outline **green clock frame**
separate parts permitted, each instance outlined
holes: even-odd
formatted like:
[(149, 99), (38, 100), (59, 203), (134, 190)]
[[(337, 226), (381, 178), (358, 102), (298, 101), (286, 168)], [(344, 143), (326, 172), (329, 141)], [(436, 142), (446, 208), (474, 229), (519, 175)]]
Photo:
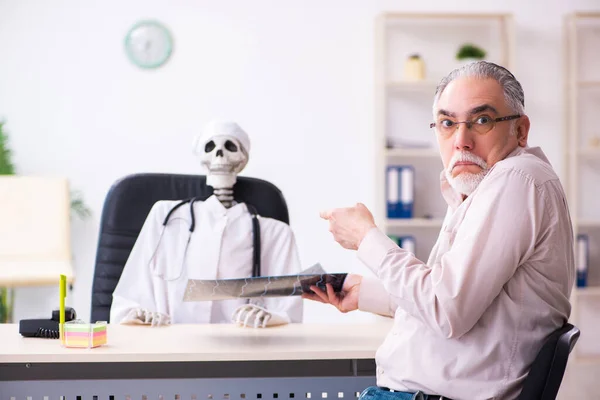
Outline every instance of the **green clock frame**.
[[(170, 58), (173, 52), (173, 38), (169, 30), (161, 23), (155, 20), (143, 20), (136, 23), (127, 33), (124, 40), (124, 45), (126, 53), (130, 61), (137, 66), (144, 69), (154, 69), (163, 66)], [(132, 39), (136, 31), (145, 28), (150, 28), (155, 29), (157, 34), (161, 35), (167, 46), (162, 51), (158, 58), (149, 61), (145, 61), (139, 58), (134, 47), (133, 46)]]

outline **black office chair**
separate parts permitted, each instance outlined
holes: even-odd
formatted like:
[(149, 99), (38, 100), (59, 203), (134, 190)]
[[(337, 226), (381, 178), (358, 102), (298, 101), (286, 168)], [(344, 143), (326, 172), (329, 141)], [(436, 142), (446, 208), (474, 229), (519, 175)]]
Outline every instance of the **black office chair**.
[[(130, 175), (118, 180), (109, 190), (103, 207), (92, 289), (91, 321), (109, 321), (113, 292), (119, 280), (126, 262), (148, 214), (155, 203), (160, 200), (177, 200), (195, 197), (206, 200), (213, 192), (212, 187), (206, 185), (206, 175), (193, 175), (144, 173)], [(255, 207), (260, 216), (274, 218), (289, 225), (289, 215), (285, 200), (281, 192), (275, 185), (259, 179), (238, 176), (234, 189), (235, 199), (239, 202), (244, 202)]]
[(559, 390), (565, 371), (569, 355), (576, 343), (580, 335), (579, 329), (571, 324), (567, 323), (561, 328), (554, 332), (546, 341), (536, 357), (525, 381), (523, 389), (518, 400), (555, 400)]

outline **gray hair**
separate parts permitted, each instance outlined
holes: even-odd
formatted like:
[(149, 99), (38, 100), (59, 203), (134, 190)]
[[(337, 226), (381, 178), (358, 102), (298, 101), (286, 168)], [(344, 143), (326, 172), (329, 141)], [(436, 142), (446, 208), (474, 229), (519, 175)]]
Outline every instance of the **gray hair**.
[(433, 105), (434, 111), (440, 96), (447, 86), (454, 80), (459, 78), (474, 77), (482, 79), (495, 79), (501, 86), (504, 93), (505, 100), (512, 111), (520, 115), (524, 115), (524, 93), (521, 85), (510, 71), (505, 68), (493, 63), (485, 61), (477, 61), (463, 66), (452, 71), (440, 81), (436, 89)]

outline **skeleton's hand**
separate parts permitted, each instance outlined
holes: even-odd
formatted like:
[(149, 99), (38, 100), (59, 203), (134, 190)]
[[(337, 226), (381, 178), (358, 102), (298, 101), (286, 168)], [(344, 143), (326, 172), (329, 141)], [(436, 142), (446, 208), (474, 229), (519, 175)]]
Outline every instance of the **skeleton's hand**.
[(140, 308), (135, 308), (130, 311), (125, 319), (120, 323), (125, 324), (139, 324), (155, 326), (159, 326), (166, 325), (170, 324), (170, 318), (168, 315), (157, 312), (155, 312)]
[(271, 312), (258, 305), (252, 304), (245, 304), (236, 309), (232, 317), (233, 322), (238, 324), (244, 327), (249, 326), (256, 328), (260, 327), (264, 328), (270, 326), (281, 325), (291, 323), (289, 318), (285, 313)]

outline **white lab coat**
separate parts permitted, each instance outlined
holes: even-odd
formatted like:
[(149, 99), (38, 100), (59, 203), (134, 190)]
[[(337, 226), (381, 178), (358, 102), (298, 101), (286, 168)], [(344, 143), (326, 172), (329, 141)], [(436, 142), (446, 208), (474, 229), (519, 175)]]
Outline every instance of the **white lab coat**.
[[(233, 312), (247, 301), (243, 299), (196, 302), (183, 302), (184, 293), (188, 279), (221, 279), (250, 277), (252, 273), (253, 247), (252, 219), (244, 202), (226, 209), (214, 195), (203, 202), (199, 201), (194, 202), (195, 222), (195, 231), (190, 235), (189, 229), (191, 222), (189, 203), (178, 208), (171, 216), (158, 246), (165, 216), (179, 201), (159, 201), (152, 208), (133, 248), (114, 293), (110, 316), (111, 323), (120, 323), (135, 307), (170, 315), (171, 323), (230, 323)], [(301, 267), (294, 236), (290, 226), (277, 220), (259, 216), (261, 244), (261, 276), (299, 274)], [(265, 298), (263, 306), (268, 310), (287, 314), (292, 322), (302, 322), (303, 302), (301, 296)], [(185, 252), (188, 237), (189, 244)]]

